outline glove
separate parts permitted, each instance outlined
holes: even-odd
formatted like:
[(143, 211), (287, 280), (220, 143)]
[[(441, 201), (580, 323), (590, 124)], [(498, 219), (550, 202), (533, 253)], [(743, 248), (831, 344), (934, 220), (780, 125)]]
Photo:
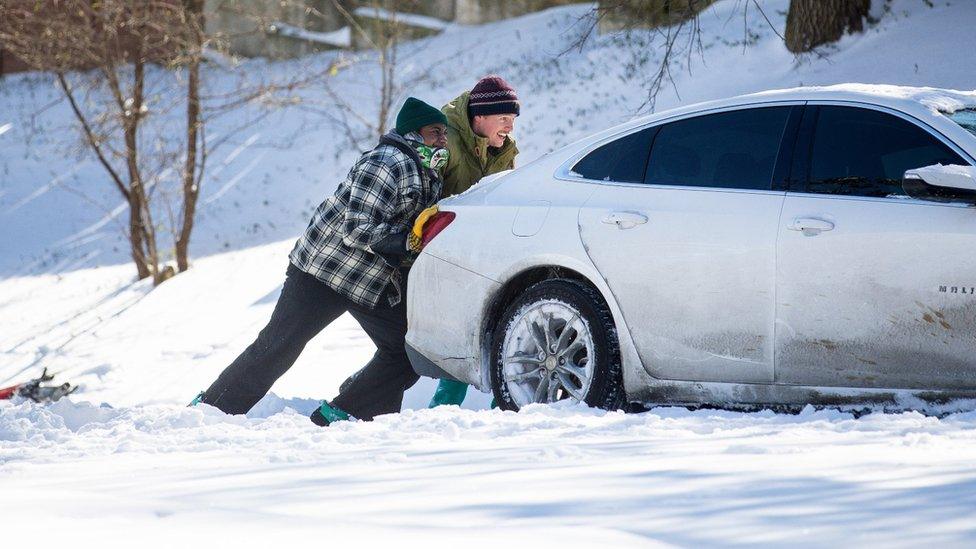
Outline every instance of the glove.
[(399, 267), (408, 254), (409, 250), (407, 246), (407, 232), (392, 233), (370, 246), (371, 250), (391, 266), (395, 268)]
[(423, 231), (424, 226), (431, 217), (438, 213), (438, 207), (436, 204), (423, 210), (418, 216), (408, 237), (407, 244), (410, 250), (419, 253), (423, 247), (422, 243)]

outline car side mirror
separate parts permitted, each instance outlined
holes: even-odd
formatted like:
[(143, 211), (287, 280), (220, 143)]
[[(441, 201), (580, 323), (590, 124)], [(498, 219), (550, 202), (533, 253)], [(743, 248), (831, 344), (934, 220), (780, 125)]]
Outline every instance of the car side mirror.
[(904, 173), (902, 184), (905, 193), (912, 198), (942, 202), (964, 202), (976, 204), (976, 167), (970, 166), (937, 164), (909, 170)]

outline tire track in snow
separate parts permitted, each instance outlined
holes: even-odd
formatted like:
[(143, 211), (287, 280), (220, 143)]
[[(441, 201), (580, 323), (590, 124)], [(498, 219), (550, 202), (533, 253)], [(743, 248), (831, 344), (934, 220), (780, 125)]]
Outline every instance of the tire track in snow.
[(252, 171), (261, 161), (266, 154), (266, 151), (262, 151), (244, 168), (225, 184), (215, 193), (206, 199), (202, 205), (206, 206), (218, 200), (238, 183), (242, 179)]
[[(218, 175), (241, 154), (258, 140), (261, 134), (259, 133), (254, 133), (247, 140), (232, 151), (215, 167), (207, 174), (211, 179)], [(211, 140), (217, 136), (210, 136)]]
[[(36, 349), (34, 359), (7, 378), (7, 381), (14, 380), (39, 366), (47, 357), (57, 354), (75, 341), (91, 333), (106, 323), (112, 321), (141, 301), (152, 289), (151, 281), (147, 279), (128, 283), (97, 299), (95, 303), (78, 308), (66, 318), (54, 323), (43, 329), (32, 327), (28, 330), (34, 334), (7, 346), (3, 354), (16, 355), (19, 348), (32, 344)], [(126, 299), (126, 294), (131, 290), (136, 294)]]
[[(218, 200), (238, 183), (241, 179), (252, 171), (260, 162), (266, 154), (266, 151), (262, 151), (246, 166), (213, 194), (204, 199), (202, 205), (206, 206)], [(210, 174), (211, 180), (218, 175), (225, 169), (238, 157), (257, 142), (261, 135), (260, 133), (254, 133), (243, 143), (230, 152), (219, 165)]]
[(57, 186), (65, 179), (77, 173), (79, 169), (85, 165), (85, 163), (75, 165), (75, 166), (53, 178), (49, 182), (15, 203), (3, 213), (9, 215)]

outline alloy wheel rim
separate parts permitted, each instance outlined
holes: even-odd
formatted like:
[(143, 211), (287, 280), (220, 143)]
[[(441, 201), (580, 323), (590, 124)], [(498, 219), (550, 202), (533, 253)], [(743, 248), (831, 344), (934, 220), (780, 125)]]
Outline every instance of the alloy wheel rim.
[(502, 376), (509, 393), (520, 408), (530, 403), (550, 403), (569, 398), (579, 402), (584, 400), (593, 378), (593, 339), (587, 323), (580, 317), (579, 312), (568, 305), (557, 301), (540, 301), (523, 309), (514, 321), (509, 324), (502, 350)]

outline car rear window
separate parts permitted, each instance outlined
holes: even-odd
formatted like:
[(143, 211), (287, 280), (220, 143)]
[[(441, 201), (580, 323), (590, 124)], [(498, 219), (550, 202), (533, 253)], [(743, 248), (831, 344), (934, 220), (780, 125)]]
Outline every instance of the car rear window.
[(614, 140), (596, 149), (588, 154), (573, 167), (572, 171), (576, 174), (587, 179), (628, 183), (639, 183), (643, 181), (647, 164), (648, 155), (653, 137), (656, 128), (647, 128)]

